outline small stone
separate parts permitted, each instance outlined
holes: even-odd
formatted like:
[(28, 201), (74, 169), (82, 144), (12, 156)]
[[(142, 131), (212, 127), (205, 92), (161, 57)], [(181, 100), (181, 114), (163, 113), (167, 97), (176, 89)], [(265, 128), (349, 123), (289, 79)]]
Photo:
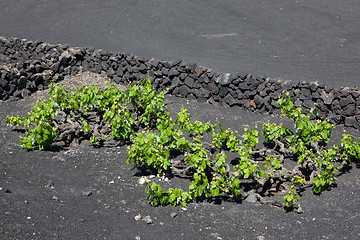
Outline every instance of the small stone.
[(198, 90), (198, 95), (196, 95), (197, 97), (204, 98), (208, 98), (210, 94), (210, 91), (207, 90), (203, 88), (200, 88), (199, 92)]
[(173, 212), (169, 215), (173, 218), (174, 218), (179, 214), (177, 212)]
[(58, 197), (57, 196), (53, 196), (52, 199), (53, 200), (57, 201), (58, 199)]
[(141, 215), (140, 214), (135, 216), (135, 220), (137, 221), (141, 220)]
[(0, 87), (4, 89), (6, 89), (8, 87), (9, 83), (9, 82), (4, 79), (0, 78)]
[(226, 87), (221, 86), (219, 92), (219, 96), (222, 97), (226, 96), (229, 92), (229, 89)]
[(249, 86), (244, 82), (243, 82), (241, 83), (240, 83), (238, 87), (239, 87), (240, 90), (245, 91), (249, 90)]
[(356, 104), (350, 104), (346, 106), (343, 110), (343, 115), (348, 116), (354, 116), (356, 112), (355, 105)]
[(21, 89), (22, 89), (26, 87), (26, 83), (27, 81), (26, 77), (22, 76), (21, 75), (20, 80), (19, 78), (17, 83), (20, 90)]
[(244, 71), (239, 71), (237, 75), (239, 77), (244, 80), (247, 76), (249, 74)]
[(358, 90), (353, 90), (355, 91), (351, 91), (351, 94), (355, 99), (359, 97), (360, 95), (360, 91)]
[(223, 75), (221, 79), (220, 84), (222, 86), (226, 86), (230, 84), (231, 82), (231, 74), (227, 73)]
[(309, 87), (313, 93), (314, 92), (317, 90), (317, 89), (319, 85), (319, 83), (317, 82), (311, 82), (309, 83)]
[(124, 76), (124, 72), (119, 68), (116, 72), (116, 75), (121, 78)]
[(356, 129), (360, 129), (360, 124), (356, 119), (355, 117), (346, 117), (345, 120), (345, 126), (352, 127)]
[[(257, 93), (257, 91), (255, 90), (251, 91), (247, 91), (246, 93), (243, 93), (250, 97), (252, 97), (256, 95)], [(276, 100), (278, 97), (278, 95), (276, 95)]]
[(330, 93), (326, 93), (326, 91), (322, 91), (320, 95), (321, 99), (325, 102), (324, 103), (328, 105), (331, 104), (334, 99), (334, 94), (332, 90)]
[(195, 69), (195, 73), (196, 73), (199, 78), (200, 76), (203, 72), (201, 68), (200, 67), (196, 67)]
[(261, 108), (264, 103), (264, 99), (260, 96), (259, 95), (255, 95), (254, 100), (255, 103), (258, 108)]
[(303, 106), (308, 109), (311, 109), (315, 107), (315, 103), (313, 101), (309, 100), (305, 100), (302, 104), (302, 106)]
[(220, 236), (220, 234), (218, 233), (211, 233), (210, 235), (215, 238), (220, 239), (221, 239)]
[(8, 189), (7, 190), (6, 188), (5, 193), (12, 193), (12, 191)]
[(343, 97), (347, 97), (350, 93), (350, 88), (349, 87), (345, 87), (341, 89), (340, 92), (341, 96)]
[(228, 105), (233, 106), (237, 104), (240, 104), (240, 101), (234, 98), (234, 96), (233, 98), (231, 94), (227, 94), (224, 99)]
[(183, 61), (181, 59), (178, 59), (171, 61), (171, 65), (174, 66), (180, 65), (179, 64)]
[(113, 77), (113, 81), (117, 84), (119, 84), (121, 81), (122, 80), (121, 77), (120, 77), (116, 75), (114, 76)]
[(183, 96), (185, 97), (186, 96), (191, 92), (191, 89), (185, 85), (182, 85), (179, 89), (179, 93)]
[(255, 109), (256, 108), (256, 104), (255, 104), (254, 100), (244, 99), (243, 102), (244, 107), (249, 109), (251, 108)]
[(174, 77), (171, 82), (171, 87), (176, 88), (174, 87), (180, 86), (181, 81), (180, 80), (178, 77)]
[(92, 191), (85, 191), (84, 193), (83, 191), (83, 196), (91, 196), (92, 195)]
[(345, 98), (342, 98), (339, 102), (341, 107), (343, 108), (351, 103), (354, 103), (355, 102), (351, 95), (349, 95)]
[(216, 95), (219, 91), (219, 89), (215, 83), (214, 82), (210, 82), (207, 86), (207, 89), (212, 92), (212, 93)]
[(21, 92), (21, 97), (24, 98), (31, 95), (31, 92), (26, 88), (22, 89), (21, 88), (20, 94)]
[(168, 73), (168, 77), (171, 78), (178, 76), (179, 76), (179, 72), (178, 71), (174, 69), (170, 69), (170, 71)]
[(189, 77), (186, 77), (184, 82), (188, 87), (192, 88), (194, 85), (194, 79)]
[(149, 215), (145, 216), (146, 217), (142, 220), (144, 221), (148, 224), (152, 224), (153, 222), (153, 221)]
[(219, 105), (225, 108), (228, 108), (229, 106), (224, 99), (222, 99), (219, 101)]
[(249, 195), (245, 200), (246, 202), (253, 203), (257, 202), (257, 197), (254, 195)]
[(64, 51), (66, 52), (63, 52), (59, 58), (59, 61), (62, 66), (67, 66), (67, 65), (70, 61), (71, 60), (71, 56), (69, 52), (68, 51)]
[(311, 91), (307, 89), (303, 90), (302, 90), (299, 97), (301, 100), (307, 100), (311, 99)]

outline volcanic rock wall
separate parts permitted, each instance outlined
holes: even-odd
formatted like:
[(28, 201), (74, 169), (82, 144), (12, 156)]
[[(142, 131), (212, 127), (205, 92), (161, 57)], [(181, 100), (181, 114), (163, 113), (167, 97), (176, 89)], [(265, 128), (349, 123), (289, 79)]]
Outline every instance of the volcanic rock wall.
[(100, 49), (96, 50), (89, 48), (73, 48), (66, 45), (52, 45), (47, 43), (0, 37), (0, 101), (13, 100), (25, 97), (36, 91), (46, 89), (51, 82), (58, 82), (69, 76), (86, 71), (91, 71), (105, 75), (117, 83), (135, 82), (148, 76), (157, 90), (167, 90), (171, 94), (190, 99), (228, 106), (239, 106), (251, 111), (270, 114), (279, 112), (277, 101), (284, 91), (288, 91), (295, 106), (300, 106), (306, 111), (316, 106), (319, 110), (319, 119), (329, 119), (330, 123), (343, 124), (360, 130), (360, 91), (358, 87), (336, 89), (330, 88), (316, 82), (302, 82), (296, 83), (253, 76), (245, 72), (240, 72), (236, 74), (221, 74), (210, 69), (198, 66), (194, 63), (186, 63), (180, 60), (170, 62), (166, 61), (140, 58), (131, 54), (123, 53), (114, 54)]

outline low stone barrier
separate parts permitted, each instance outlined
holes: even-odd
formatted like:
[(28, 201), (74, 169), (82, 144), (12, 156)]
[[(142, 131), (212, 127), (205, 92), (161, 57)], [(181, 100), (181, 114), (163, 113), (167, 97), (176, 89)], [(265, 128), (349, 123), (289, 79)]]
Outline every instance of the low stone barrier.
[(206, 101), (212, 104), (219, 104), (225, 107), (239, 106), (250, 111), (273, 114), (279, 112), (277, 101), (280, 95), (285, 91), (289, 92), (291, 98), (296, 106), (301, 106), (305, 112), (316, 106), (319, 110), (319, 119), (329, 119), (330, 123), (341, 124), (360, 129), (360, 91), (358, 87), (345, 87), (338, 89), (330, 88), (316, 82), (302, 82), (294, 83), (282, 80), (275, 80), (263, 77), (257, 77), (242, 71), (235, 74), (221, 74), (210, 69), (198, 66), (194, 63), (188, 63), (178, 60), (169, 62), (161, 60), (140, 58), (131, 54), (123, 53), (114, 54), (100, 49), (96, 50), (89, 48), (73, 48), (67, 45), (53, 45), (46, 43), (21, 39), (0, 37), (0, 101), (13, 100), (25, 97), (36, 91), (46, 89), (50, 82), (58, 82), (69, 76), (86, 71), (91, 71), (105, 75), (117, 83), (135, 82), (148, 76), (157, 90), (167, 90), (171, 94), (200, 101)]

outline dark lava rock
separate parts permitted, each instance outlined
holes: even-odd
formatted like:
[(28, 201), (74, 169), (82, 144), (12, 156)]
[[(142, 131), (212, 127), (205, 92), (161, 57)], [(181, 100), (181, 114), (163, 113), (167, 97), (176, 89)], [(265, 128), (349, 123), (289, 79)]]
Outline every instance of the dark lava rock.
[(118, 84), (121, 82), (122, 78), (116, 75), (114, 76), (113, 77), (113, 81)]
[(346, 116), (354, 116), (356, 112), (355, 105), (356, 104), (350, 104), (346, 106), (343, 110), (343, 115)]
[(326, 93), (326, 91), (322, 91), (320, 95), (322, 100), (324, 101), (324, 103), (328, 105), (331, 104), (334, 99), (334, 94), (332, 90), (330, 93)]
[(360, 129), (360, 124), (356, 119), (354, 116), (352, 117), (346, 117), (345, 120), (345, 126), (352, 127), (357, 128), (355, 129)]
[(174, 77), (171, 82), (171, 86), (172, 88), (177, 87), (181, 84), (181, 80), (177, 77)]
[(124, 75), (123, 71), (119, 68), (116, 72), (117, 76), (121, 78), (124, 76)]
[(153, 221), (149, 215), (146, 216), (142, 219), (146, 222), (144, 223), (151, 224), (153, 223)]
[(345, 98), (342, 98), (339, 102), (341, 107), (343, 108), (351, 103), (354, 103), (355, 102), (351, 95), (349, 95)]
[(257, 197), (254, 195), (249, 195), (245, 200), (246, 202), (253, 203), (257, 202)]
[(219, 93), (220, 97), (223, 97), (229, 93), (229, 89), (226, 87), (220, 87), (220, 89)]
[(247, 83), (243, 82), (238, 85), (238, 86), (240, 90), (245, 91), (249, 90), (249, 87)]
[(222, 86), (226, 86), (230, 84), (231, 82), (231, 78), (232, 78), (231, 74), (227, 73), (223, 75), (220, 81), (220, 85)]
[(309, 100), (305, 100), (302, 104), (302, 106), (308, 109), (314, 108), (315, 107), (315, 103), (313, 101)]
[(320, 85), (316, 82), (310, 82), (309, 85), (310, 90), (313, 92), (315, 92), (319, 86)]
[(200, 67), (196, 67), (195, 69), (195, 73), (196, 73), (199, 78), (203, 73), (202, 69)]
[(190, 92), (191, 94), (191, 89), (187, 86), (186, 85), (182, 85), (179, 89), (179, 93), (183, 96), (187, 96)]
[(193, 88), (194, 83), (194, 79), (190, 77), (186, 77), (184, 82), (188, 87)]
[(173, 78), (174, 77), (179, 76), (179, 72), (178, 71), (174, 69), (170, 69), (170, 71), (168, 73), (169, 78)]
[(201, 98), (208, 98), (210, 94), (210, 91), (207, 90), (203, 88), (200, 88), (198, 92), (197, 91), (198, 96), (197, 94), (196, 97)]
[(26, 87), (26, 83), (27, 81), (26, 77), (22, 76), (21, 78), (20, 76), (20, 80), (19, 78), (17, 84), (20, 90), (21, 89), (22, 89)]
[(5, 90), (6, 89), (8, 88), (9, 84), (9, 82), (4, 79), (0, 78), (0, 87)]
[(214, 82), (210, 82), (207, 86), (208, 90), (212, 92), (213, 94), (217, 94), (219, 92), (219, 88), (217, 86)]
[(27, 88), (25, 88), (20, 91), (22, 99), (23, 98), (31, 95), (30, 89), (29, 91)]
[(302, 100), (308, 100), (312, 98), (311, 93), (311, 91), (307, 89), (303, 89), (300, 93), (299, 99), (300, 98)]
[(258, 108), (261, 108), (262, 107), (264, 103), (264, 99), (260, 96), (259, 95), (255, 95), (254, 100), (255, 103)]
[(241, 101), (236, 99), (232, 96), (230, 95), (232, 94), (227, 94), (224, 99), (228, 105), (232, 106), (236, 105), (240, 105), (241, 102), (239, 102)]
[(239, 77), (243, 80), (247, 77), (248, 73), (247, 73), (243, 71), (239, 71), (237, 75)]

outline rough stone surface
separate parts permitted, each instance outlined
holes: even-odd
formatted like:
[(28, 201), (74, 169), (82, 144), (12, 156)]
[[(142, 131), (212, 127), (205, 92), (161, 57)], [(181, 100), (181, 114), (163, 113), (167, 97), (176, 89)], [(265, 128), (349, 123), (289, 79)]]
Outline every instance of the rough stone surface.
[(228, 86), (231, 82), (231, 76), (232, 78), (231, 74), (227, 73), (223, 75), (221, 79), (220, 84), (222, 86)]
[(184, 83), (190, 88), (192, 88), (194, 85), (194, 79), (190, 77), (189, 77), (185, 78), (185, 79)]
[(349, 95), (345, 98), (342, 98), (339, 102), (341, 107), (343, 108), (350, 104), (350, 103), (354, 103), (355, 102), (351, 95)]
[(190, 93), (191, 93), (191, 89), (185, 85), (182, 85), (179, 89), (179, 93), (183, 96), (185, 97), (186, 96)]
[(360, 124), (356, 119), (356, 118), (352, 116), (353, 117), (346, 117), (345, 120), (345, 126), (352, 127), (358, 129), (360, 129)]
[(356, 112), (355, 109), (355, 104), (350, 104), (346, 106), (343, 110), (343, 115), (346, 116), (354, 116)]
[(52, 45), (44, 43), (10, 38), (0, 38), (0, 101), (24, 98), (35, 91), (44, 89), (52, 81), (59, 81), (83, 71), (90, 71), (104, 75), (117, 83), (135, 82), (148, 76), (152, 79), (153, 86), (158, 90), (169, 89), (169, 93), (214, 104), (219, 104), (226, 107), (235, 105), (242, 106), (251, 111), (257, 111), (270, 113), (279, 112), (277, 101), (283, 90), (288, 91), (294, 105), (308, 109), (317, 106), (320, 110), (319, 117), (323, 119), (328, 118), (333, 122), (339, 124), (344, 124), (360, 129), (357, 120), (360, 116), (360, 91), (359, 87), (335, 89), (327, 87), (316, 82), (306, 82), (292, 83), (288, 81), (271, 79), (264, 77), (256, 77), (243, 71), (233, 75), (229, 73), (221, 74), (212, 70), (197, 66), (195, 63), (187, 63), (180, 60), (169, 62), (161, 60), (140, 58), (132, 54), (122, 53), (114, 55), (101, 49), (95, 50), (88, 48), (73, 48), (68, 45)]
[(243, 102), (245, 108), (250, 109), (250, 108), (254, 109), (256, 108), (256, 104), (255, 104), (254, 100), (244, 99)]
[(315, 103), (313, 101), (309, 100), (305, 100), (302, 104), (302, 106), (308, 109), (314, 108), (315, 107)]
[(327, 91), (322, 91), (320, 95), (322, 100), (324, 101), (324, 103), (329, 105), (330, 104), (331, 104), (334, 99), (334, 95), (333, 92), (327, 93), (325, 92)]

